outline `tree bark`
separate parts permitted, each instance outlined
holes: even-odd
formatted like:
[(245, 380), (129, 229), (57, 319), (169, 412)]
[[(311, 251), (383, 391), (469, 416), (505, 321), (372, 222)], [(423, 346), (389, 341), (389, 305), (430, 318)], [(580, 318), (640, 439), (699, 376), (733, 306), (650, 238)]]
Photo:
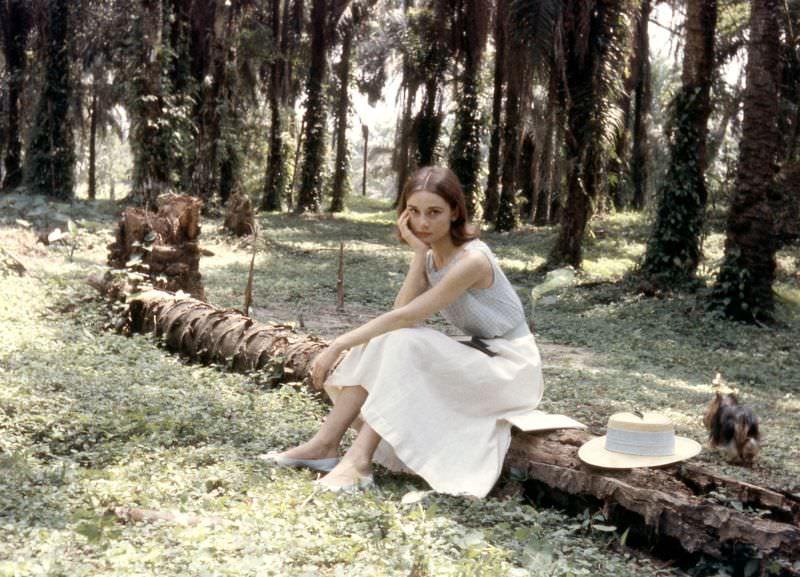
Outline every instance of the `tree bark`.
[(491, 224), (496, 221), (500, 201), (499, 188), (501, 135), (502, 127), (503, 94), (505, 86), (506, 42), (506, 16), (508, 11), (507, 0), (497, 0), (494, 34), (495, 54), (492, 106), (492, 117), (489, 150), (487, 184), (483, 209), (483, 221)]
[(7, 0), (0, 9), (3, 19), (3, 49), (6, 71), (8, 77), (7, 96), (8, 107), (7, 112), (5, 154), (4, 161), (5, 171), (2, 182), (2, 190), (8, 192), (20, 185), (23, 179), (22, 166), (22, 145), (20, 133), (20, 99), (24, 85), (25, 49), (30, 28), (30, 17), (26, 0)]
[[(286, 160), (284, 156), (284, 150), (281, 103), (281, 97), (286, 91), (285, 83), (288, 79), (284, 54), (280, 57), (274, 59), (270, 71), (270, 83), (268, 96), (270, 109), (270, 122), (269, 155), (267, 165), (264, 190), (261, 202), (261, 209), (265, 211), (281, 211), (282, 199), (286, 185)], [(285, 39), (281, 36), (280, 7), (280, 0), (272, 0), (271, 27), (273, 42), (279, 45), (285, 44)], [(285, 11), (283, 21), (289, 20), (289, 16)]]
[(168, 162), (169, 156), (165, 133), (162, 127), (163, 104), (162, 81), (161, 83), (163, 5), (161, 0), (141, 0), (142, 18), (141, 77), (136, 96), (136, 116), (134, 128), (131, 132), (131, 142), (134, 153), (134, 195), (138, 201), (147, 206), (153, 206), (157, 197), (169, 187), (170, 171)]
[(45, 78), (39, 98), (35, 123), (26, 159), (28, 170), (25, 178), (33, 193), (42, 194), (70, 201), (74, 196), (74, 175), (75, 155), (73, 133), (69, 112), (72, 90), (69, 44), (71, 30), (70, 21), (70, 3), (66, 0), (53, 0), (47, 4), (48, 21)]
[(641, 11), (636, 24), (635, 43), (635, 71), (636, 81), (634, 103), (633, 126), (633, 141), (631, 159), (631, 180), (633, 189), (632, 206), (637, 210), (642, 210), (647, 203), (648, 159), (647, 121), (650, 110), (651, 98), (651, 79), (649, 57), (649, 43), (648, 26), (651, 7), (650, 0), (641, 0)]
[(305, 132), (300, 188), (294, 213), (315, 212), (319, 211), (322, 199), (322, 188), (323, 182), (322, 173), (325, 136), (327, 129), (327, 118), (325, 96), (323, 91), (326, 73), (327, 40), (326, 25), (328, 10), (328, 0), (313, 0), (311, 19), (311, 62), (308, 76), (305, 121)]
[(350, 165), (347, 137), (348, 115), (350, 105), (349, 96), (350, 63), (353, 35), (353, 25), (350, 25), (343, 35), (341, 59), (339, 63), (339, 90), (336, 113), (336, 155), (334, 165), (334, 174), (330, 212), (335, 213), (344, 210), (345, 197), (350, 191), (349, 169)]
[(710, 94), (714, 65), (714, 42), (717, 18), (717, 0), (690, 0), (687, 4), (686, 26), (687, 30), (682, 75), (682, 86), (672, 105), (673, 131), (670, 146), (670, 162), (666, 178), (660, 190), (656, 220), (642, 268), (643, 274), (659, 283), (678, 285), (692, 280), (701, 257), (700, 239), (702, 232), (707, 196), (705, 181), (707, 121), (711, 111)]
[(96, 79), (93, 78), (92, 85), (92, 91), (90, 109), (90, 129), (89, 152), (88, 183), (88, 198), (92, 200), (96, 199), (96, 148), (97, 126), (98, 104), (98, 97), (97, 92)]
[(780, 79), (778, 7), (777, 0), (753, 0), (750, 21), (750, 44), (748, 49), (747, 82), (745, 93), (742, 132), (736, 190), (728, 217), (724, 259), (711, 300), (729, 317), (750, 322), (772, 320), (774, 306), (772, 287), (775, 275), (775, 253), (777, 249), (772, 201), (779, 145), (778, 121), (779, 107), (778, 95)]
[[(703, 553), (728, 562), (733, 552), (747, 549), (789, 571), (792, 561), (800, 556), (800, 499), (795, 495), (718, 476), (697, 466), (686, 463), (666, 467), (611, 471), (589, 467), (578, 460), (577, 449), (594, 436), (586, 431), (566, 430), (543, 433), (526, 433), (515, 430), (504, 468), (526, 478), (525, 484), (531, 498), (543, 494), (563, 508), (602, 506), (610, 522), (632, 528), (628, 544), (637, 545), (635, 533), (648, 535), (647, 549), (663, 542), (678, 552)], [(299, 333), (288, 326), (260, 323), (236, 312), (219, 310), (203, 302), (158, 291), (151, 291), (130, 299), (127, 330), (134, 332), (153, 332), (171, 350), (186, 354), (195, 360), (225, 364), (241, 371), (269, 369), (276, 382), (303, 381), (309, 386), (312, 359), (327, 346), (322, 339)], [(708, 495), (713, 491), (721, 491), (740, 502), (739, 509), (713, 501)]]

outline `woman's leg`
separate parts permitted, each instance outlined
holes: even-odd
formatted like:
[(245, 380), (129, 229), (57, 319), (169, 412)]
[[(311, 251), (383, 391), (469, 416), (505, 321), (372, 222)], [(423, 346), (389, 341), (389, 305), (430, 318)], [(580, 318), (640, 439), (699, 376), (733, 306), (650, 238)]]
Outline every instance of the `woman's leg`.
[(371, 474), (371, 465), (373, 456), (382, 438), (364, 421), (355, 441), (340, 462), (333, 470), (320, 480), (322, 484), (333, 486), (346, 485), (356, 481), (360, 478)]
[(284, 452), (284, 456), (296, 459), (322, 459), (336, 456), (339, 444), (343, 436), (358, 415), (367, 397), (367, 392), (362, 386), (350, 386), (343, 388), (330, 412), (325, 419), (317, 433), (307, 442)]

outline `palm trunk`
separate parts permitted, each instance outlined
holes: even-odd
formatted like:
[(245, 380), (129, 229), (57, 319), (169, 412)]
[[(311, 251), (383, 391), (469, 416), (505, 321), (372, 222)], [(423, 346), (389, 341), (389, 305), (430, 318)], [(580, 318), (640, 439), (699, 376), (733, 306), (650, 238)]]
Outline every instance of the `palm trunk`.
[(507, 6), (507, 0), (497, 0), (494, 35), (495, 51), (491, 130), (489, 151), (487, 184), (484, 202), (483, 218), (485, 222), (495, 223), (500, 201), (499, 193), (500, 155), (502, 123), (502, 112), (503, 92), (505, 84), (506, 22)]
[(778, 121), (779, 109), (778, 93), (780, 80), (778, 8), (778, 0), (753, 0), (750, 21), (750, 43), (748, 51), (747, 78), (736, 190), (728, 218), (724, 260), (712, 295), (713, 303), (729, 317), (750, 322), (772, 320), (774, 305), (772, 286), (775, 275), (775, 254), (777, 246), (774, 234), (774, 215), (770, 197), (773, 191), (779, 145)]
[[(270, 125), (269, 152), (263, 196), (261, 202), (261, 209), (265, 211), (280, 211), (286, 182), (282, 119), (280, 100), (286, 77), (284, 68), (285, 64), (281, 58), (276, 58), (271, 66), (270, 75), (269, 98), (270, 114), (271, 120)], [(280, 19), (280, 0), (272, 0), (271, 26), (273, 41), (280, 44), (284, 43), (285, 39), (279, 36), (281, 32)], [(285, 22), (289, 16), (284, 13)]]
[(549, 224), (553, 187), (553, 175), (556, 161), (554, 151), (558, 150), (553, 143), (556, 119), (556, 102), (557, 98), (556, 89), (556, 83), (551, 78), (547, 107), (543, 143), (540, 147), (541, 151), (539, 165), (539, 180), (537, 196), (537, 204), (534, 217), (534, 224), (539, 225)]
[(92, 200), (96, 199), (96, 147), (98, 103), (96, 80), (93, 78), (92, 88), (92, 92), (90, 110), (90, 129), (89, 152), (88, 185), (88, 198)]
[(352, 27), (347, 29), (342, 39), (342, 53), (339, 65), (339, 90), (336, 114), (336, 154), (330, 212), (341, 212), (344, 208), (344, 200), (350, 190), (349, 169), (349, 159), (347, 139), (347, 131), (349, 104), (349, 90), (350, 62), (353, 34)]
[(300, 188), (295, 213), (319, 212), (322, 198), (322, 174), (325, 134), (327, 127), (327, 118), (324, 88), (327, 46), (326, 27), (328, 4), (326, 0), (313, 0), (311, 19), (311, 61), (307, 85), (307, 94), (305, 120), (305, 132)]
[(633, 190), (632, 206), (639, 211), (644, 208), (647, 202), (648, 161), (647, 118), (649, 114), (651, 101), (651, 80), (649, 58), (649, 46), (648, 25), (650, 14), (650, 0), (642, 0), (641, 12), (637, 23), (635, 49), (636, 54), (635, 67), (636, 82), (634, 104), (633, 127), (633, 145), (631, 157), (631, 179)]
[(705, 183), (707, 122), (710, 112), (710, 88), (713, 76), (714, 56), (714, 40), (717, 17), (717, 0), (689, 0), (687, 7), (687, 34), (683, 63), (682, 86), (673, 103), (674, 133), (670, 148), (670, 163), (665, 181), (661, 188), (656, 220), (642, 269), (646, 276), (671, 284), (681, 284), (693, 279), (701, 255), (700, 240), (702, 232), (707, 195)]
[(25, 49), (29, 29), (28, 14), (25, 0), (8, 0), (3, 8), (3, 50), (8, 81), (7, 89), (8, 103), (6, 130), (5, 155), (4, 161), (5, 171), (2, 182), (2, 191), (9, 191), (22, 183), (23, 176), (21, 159), (22, 155), (22, 147), (20, 133), (20, 97), (24, 86)]
[(479, 92), (480, 54), (475, 55), (469, 50), (465, 56), (465, 62), (463, 78), (456, 116), (456, 132), (450, 155), (450, 166), (463, 186), (468, 214), (471, 219), (476, 211), (478, 179), (481, 159), (481, 129), (479, 103)]

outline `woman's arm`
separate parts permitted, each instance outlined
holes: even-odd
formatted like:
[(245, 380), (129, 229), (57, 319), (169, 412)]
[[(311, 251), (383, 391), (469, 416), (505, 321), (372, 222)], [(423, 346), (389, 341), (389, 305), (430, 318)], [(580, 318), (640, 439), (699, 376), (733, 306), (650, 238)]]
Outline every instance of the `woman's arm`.
[(426, 263), (427, 249), (415, 250), (409, 270), (405, 278), (402, 286), (396, 297), (393, 308), (397, 309), (411, 302), (418, 296), (427, 290), (428, 286), (428, 282), (426, 272)]
[(381, 315), (359, 327), (342, 335), (334, 340), (331, 346), (341, 352), (358, 345), (387, 332), (401, 328), (412, 327), (450, 305), (470, 288), (485, 282), (488, 276), (492, 275), (491, 263), (479, 252), (467, 251), (463, 258), (459, 259), (452, 268), (436, 286), (422, 293), (407, 304)]
[(336, 338), (314, 361), (312, 369), (312, 379), (315, 386), (321, 387), (330, 368), (342, 352), (383, 334), (397, 329), (412, 327), (450, 305), (471, 287), (484, 284), (492, 277), (493, 271), (490, 263), (482, 254), (468, 250), (464, 257), (460, 258), (436, 286), (424, 292), (406, 304), (383, 314), (352, 330)]

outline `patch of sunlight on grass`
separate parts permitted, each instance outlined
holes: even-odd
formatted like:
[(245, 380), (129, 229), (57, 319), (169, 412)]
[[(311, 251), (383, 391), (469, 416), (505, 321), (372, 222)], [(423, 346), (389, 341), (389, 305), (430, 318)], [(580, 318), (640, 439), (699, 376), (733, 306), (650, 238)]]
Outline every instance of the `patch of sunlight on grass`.
[(625, 258), (611, 258), (599, 257), (592, 260), (588, 259), (584, 260), (583, 267), (584, 271), (590, 275), (605, 278), (616, 278), (622, 276), (635, 266), (637, 261), (633, 259)]

